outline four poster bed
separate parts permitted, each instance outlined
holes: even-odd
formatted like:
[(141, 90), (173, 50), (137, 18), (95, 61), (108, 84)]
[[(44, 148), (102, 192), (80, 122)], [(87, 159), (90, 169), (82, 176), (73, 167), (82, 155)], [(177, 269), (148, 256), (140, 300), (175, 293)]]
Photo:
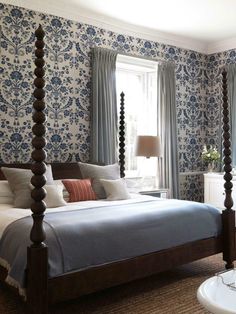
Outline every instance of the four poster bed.
[[(32, 193), (33, 203), (31, 207), (33, 224), (30, 234), (30, 244), (27, 250), (27, 265), (24, 283), (28, 313), (33, 314), (48, 314), (48, 305), (53, 303), (78, 297), (83, 295), (167, 270), (182, 264), (187, 263), (218, 253), (223, 252), (223, 259), (226, 263), (226, 268), (232, 268), (235, 257), (235, 214), (232, 208), (233, 204), (231, 196), (232, 182), (231, 170), (229, 120), (227, 93), (227, 73), (223, 71), (223, 121), (225, 186), (226, 197), (225, 202), (225, 209), (222, 213), (214, 214), (214, 218), (210, 218), (210, 223), (219, 224), (219, 217), (222, 218), (222, 223), (216, 233), (199, 239), (165, 248), (153, 250), (145, 254), (141, 254), (128, 258), (116, 260), (91, 267), (81, 267), (81, 269), (73, 269), (55, 276), (49, 276), (49, 264), (51, 260), (50, 253), (52, 248), (44, 243), (50, 235), (47, 228), (47, 235), (44, 230), (47, 222), (53, 215), (44, 214), (46, 207), (44, 202), (45, 192), (43, 188), (46, 182), (44, 175), (46, 168), (45, 164), (46, 154), (44, 150), (46, 129), (44, 125), (46, 118), (44, 112), (45, 105), (44, 100), (45, 93), (43, 89), (44, 85), (44, 40), (44, 32), (40, 26), (35, 33), (36, 37), (35, 84), (34, 98), (35, 96), (33, 120), (35, 124), (32, 129), (34, 136), (32, 143), (34, 150), (32, 154), (33, 164), (7, 165), (9, 167), (31, 168), (33, 173), (31, 182), (34, 187)], [(80, 178), (80, 170), (78, 164), (58, 164), (52, 164), (53, 179)], [(124, 177), (124, 142), (120, 141), (120, 149), (121, 177)], [(0, 266), (0, 278), (3, 282), (7, 278), (9, 268)], [(202, 216), (209, 209), (209, 216), (213, 217), (214, 208), (203, 204)], [(190, 212), (194, 213), (192, 208), (198, 203), (183, 201), (177, 201), (180, 205), (185, 204), (190, 208)], [(62, 219), (72, 227), (70, 217), (61, 213)], [(203, 224), (204, 220), (195, 220), (189, 229)], [(121, 115), (124, 115), (124, 95), (121, 94)], [(124, 126), (122, 121), (119, 135), (124, 138)], [(72, 241), (77, 251), (82, 250), (81, 246)], [(179, 235), (170, 233), (168, 237), (172, 240)], [(188, 215), (178, 217), (176, 224)], [(28, 219), (30, 223), (26, 226), (31, 228), (32, 220)], [(96, 215), (102, 215), (101, 207)], [(0, 180), (5, 178), (0, 171)], [(151, 216), (154, 213), (145, 207)], [(128, 204), (126, 213), (131, 210)], [(126, 247), (126, 242), (123, 238), (123, 246)], [(96, 219), (95, 214), (91, 219)], [(158, 238), (153, 238), (158, 243)], [(135, 206), (139, 207), (138, 201)], [(132, 216), (128, 217), (132, 221)], [(132, 243), (135, 248), (136, 243)], [(127, 243), (129, 240), (127, 235)]]

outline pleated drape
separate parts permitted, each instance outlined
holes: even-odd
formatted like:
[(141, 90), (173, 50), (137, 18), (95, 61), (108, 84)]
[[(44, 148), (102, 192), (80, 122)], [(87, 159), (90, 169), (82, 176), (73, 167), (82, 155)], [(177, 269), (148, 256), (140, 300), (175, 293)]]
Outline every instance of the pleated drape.
[(157, 113), (158, 132), (161, 138), (162, 146), (162, 157), (158, 161), (158, 179), (160, 187), (169, 189), (170, 193), (170, 197), (179, 199), (179, 162), (178, 147), (177, 128), (176, 105), (176, 93), (175, 70), (174, 64), (162, 63), (158, 63), (157, 84), (158, 115)]
[(92, 51), (92, 88), (91, 133), (91, 143), (90, 158), (92, 162), (108, 165), (117, 162), (117, 144), (118, 146), (117, 138), (118, 126), (116, 88), (116, 79), (115, 75), (116, 69), (116, 63), (117, 53), (111, 50), (95, 47)]
[[(228, 90), (229, 103), (230, 119), (230, 123), (231, 131), (230, 129), (231, 137), (231, 142), (232, 160), (232, 164), (234, 168), (236, 165), (236, 64), (231, 64), (226, 67), (227, 74)], [(221, 127), (221, 135), (222, 133), (222, 125)]]

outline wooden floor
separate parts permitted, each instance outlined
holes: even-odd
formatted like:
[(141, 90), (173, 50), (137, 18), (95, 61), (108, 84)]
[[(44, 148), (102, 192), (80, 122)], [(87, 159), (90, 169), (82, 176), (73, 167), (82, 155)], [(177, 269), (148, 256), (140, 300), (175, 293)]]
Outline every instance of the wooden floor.
[[(196, 298), (196, 291), (201, 282), (224, 268), (220, 254), (178, 268), (174, 270), (118, 287), (114, 288), (92, 295), (80, 299), (72, 302), (58, 304), (51, 309), (50, 313), (55, 314), (77, 314), (75, 313), (86, 314), (141, 314), (168, 313), (173, 314), (184, 313), (188, 314), (201, 313), (208, 313), (199, 304)], [(17, 297), (7, 288), (0, 284), (0, 314), (20, 314), (24, 313), (24, 307)]]

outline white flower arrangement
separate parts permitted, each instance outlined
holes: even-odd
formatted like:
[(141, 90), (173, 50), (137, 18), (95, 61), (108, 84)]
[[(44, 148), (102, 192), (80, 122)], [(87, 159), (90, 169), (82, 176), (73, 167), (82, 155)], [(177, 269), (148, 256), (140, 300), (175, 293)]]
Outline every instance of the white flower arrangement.
[(208, 163), (216, 162), (220, 161), (220, 154), (217, 150), (215, 146), (214, 148), (211, 144), (210, 148), (206, 148), (208, 147), (205, 145), (204, 146), (201, 157), (202, 157), (203, 160)]

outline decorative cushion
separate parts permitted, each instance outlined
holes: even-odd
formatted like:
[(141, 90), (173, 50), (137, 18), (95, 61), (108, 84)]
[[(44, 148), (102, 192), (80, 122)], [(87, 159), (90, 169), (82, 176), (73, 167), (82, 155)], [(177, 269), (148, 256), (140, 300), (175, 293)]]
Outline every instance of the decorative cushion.
[(67, 202), (69, 202), (69, 194), (67, 190), (62, 182), (62, 180), (54, 180), (54, 184), (55, 184), (62, 187), (63, 191), (63, 199)]
[(69, 202), (85, 201), (90, 200), (96, 200), (97, 198), (95, 193), (92, 188), (91, 181), (90, 179), (71, 179), (69, 180), (62, 180), (62, 182), (65, 186), (67, 190), (69, 193)]
[[(7, 179), (10, 187), (14, 195), (14, 207), (21, 208), (30, 208), (32, 202), (31, 195), (30, 196), (31, 191), (29, 186), (31, 178), (33, 174), (32, 174), (31, 170), (27, 169), (11, 168), (6, 167), (2, 167), (1, 169), (4, 175)], [(51, 168), (50, 164), (49, 166), (48, 164), (47, 169), (45, 175), (47, 179), (47, 185), (49, 185), (53, 184), (53, 178)]]
[(8, 181), (4, 180), (2, 181), (0, 181), (0, 204), (13, 204), (14, 200), (14, 195), (11, 190), (9, 185)]
[(119, 179), (120, 177), (120, 168), (118, 164), (107, 165), (105, 166), (100, 166), (92, 164), (84, 163), (79, 162), (79, 164), (81, 172), (83, 178), (91, 178), (92, 180), (92, 186), (94, 191), (99, 199), (103, 199), (106, 198), (106, 194), (104, 189), (100, 181), (100, 179), (105, 179), (112, 180)]
[[(46, 204), (47, 208), (52, 208), (64, 206), (67, 204), (64, 199), (63, 196), (63, 185), (59, 185), (56, 184), (52, 185), (45, 185), (44, 188), (45, 189), (47, 193), (45, 198), (44, 201)], [(30, 184), (31, 191), (34, 188), (32, 184)]]
[(127, 189), (125, 180), (124, 179), (110, 180), (100, 179), (100, 181), (102, 184), (105, 190), (107, 198), (107, 200), (113, 201), (116, 200), (123, 200), (131, 198), (131, 197)]

